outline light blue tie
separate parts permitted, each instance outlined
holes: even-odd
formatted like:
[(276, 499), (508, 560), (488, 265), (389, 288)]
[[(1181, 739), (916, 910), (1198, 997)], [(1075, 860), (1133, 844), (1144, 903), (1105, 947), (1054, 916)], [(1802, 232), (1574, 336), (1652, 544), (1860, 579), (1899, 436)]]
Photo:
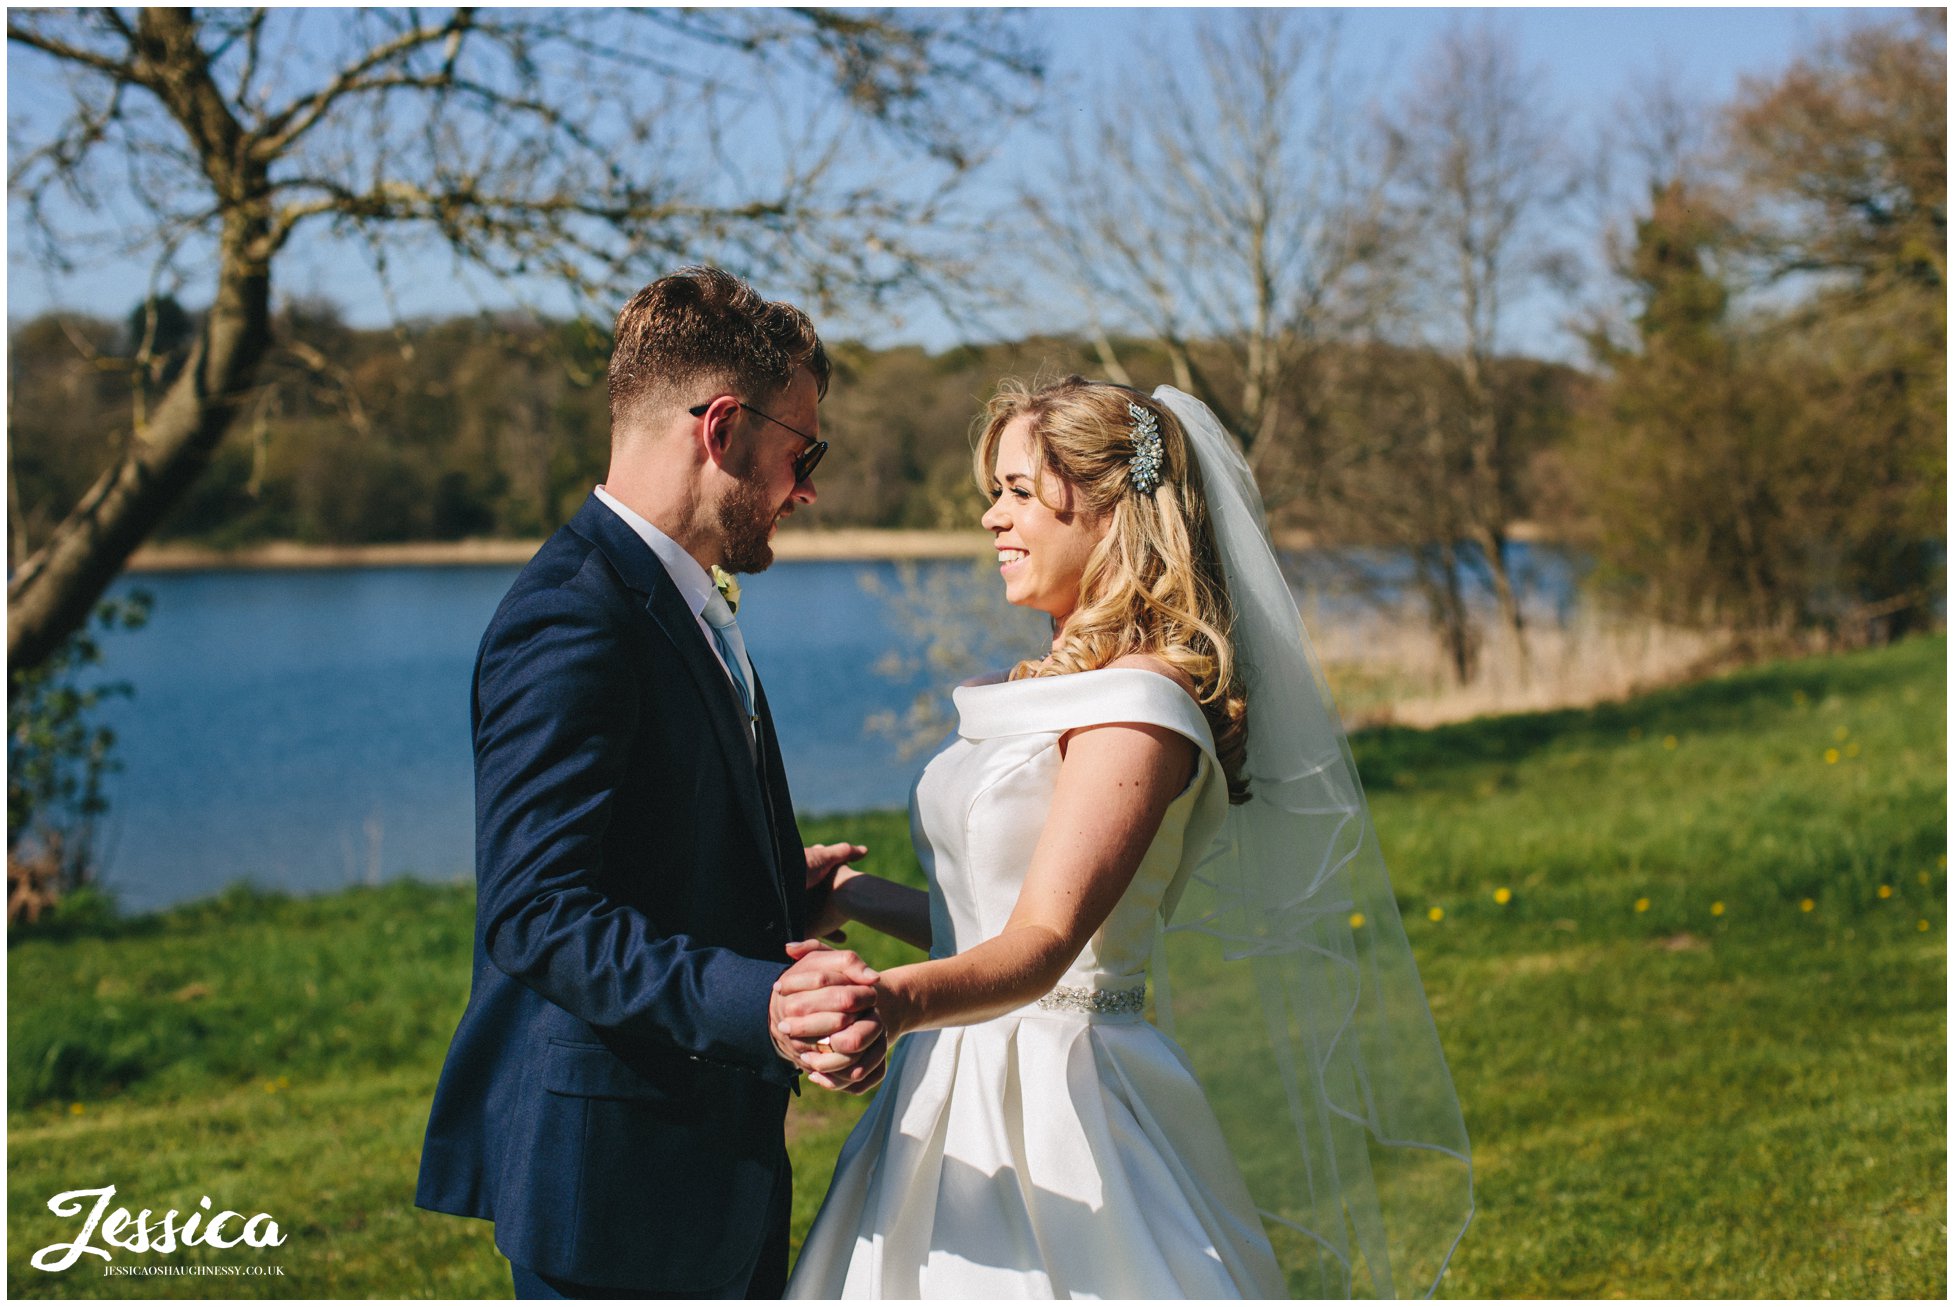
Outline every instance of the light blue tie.
[(752, 671), (741, 635), (730, 606), (718, 591), (710, 593), (702, 612), (722, 660), (736, 689), (749, 726), (757, 721), (751, 689)]

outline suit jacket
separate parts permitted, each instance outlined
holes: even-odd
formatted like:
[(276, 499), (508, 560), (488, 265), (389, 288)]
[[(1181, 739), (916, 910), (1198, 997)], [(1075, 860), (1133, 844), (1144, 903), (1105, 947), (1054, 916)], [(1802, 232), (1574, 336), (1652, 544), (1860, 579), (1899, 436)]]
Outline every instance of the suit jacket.
[(801, 846), (765, 696), (756, 683), (758, 754), (750, 746), (736, 694), (661, 562), (630, 528), (593, 496), (523, 569), (483, 635), (473, 683), (478, 899), (470, 996), (436, 1087), (415, 1202), (433, 1210), (494, 1220), (496, 1245), (516, 1264), (584, 1284), (700, 1291), (725, 1283), (757, 1254), (770, 1192), (785, 1163), (783, 1118), (798, 1072), (776, 1054), (768, 1033), (768, 996), (807, 920)]

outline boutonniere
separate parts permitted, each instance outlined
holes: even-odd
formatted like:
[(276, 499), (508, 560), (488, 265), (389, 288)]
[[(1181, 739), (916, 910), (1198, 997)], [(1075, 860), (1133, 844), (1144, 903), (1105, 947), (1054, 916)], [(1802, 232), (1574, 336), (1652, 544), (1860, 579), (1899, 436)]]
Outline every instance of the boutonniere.
[(740, 587), (735, 577), (715, 564), (711, 569), (711, 575), (714, 586), (727, 603), (729, 610), (736, 614), (740, 603)]

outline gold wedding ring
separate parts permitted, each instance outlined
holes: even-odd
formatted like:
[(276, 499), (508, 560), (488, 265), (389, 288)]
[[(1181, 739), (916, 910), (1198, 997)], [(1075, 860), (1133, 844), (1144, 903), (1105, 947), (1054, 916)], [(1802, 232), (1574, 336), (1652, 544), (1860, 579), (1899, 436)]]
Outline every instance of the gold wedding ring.
[(828, 1039), (824, 1038), (815, 1040), (814, 1045), (818, 1051), (831, 1054), (835, 1051), (832, 1047)]

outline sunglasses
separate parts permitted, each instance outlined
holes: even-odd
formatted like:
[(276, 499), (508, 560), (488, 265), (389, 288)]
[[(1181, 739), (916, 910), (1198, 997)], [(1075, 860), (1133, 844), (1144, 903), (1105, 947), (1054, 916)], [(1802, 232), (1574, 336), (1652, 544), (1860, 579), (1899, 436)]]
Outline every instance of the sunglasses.
[[(758, 409), (750, 404), (735, 398), (735, 402), (742, 408), (793, 433), (808, 443), (808, 448), (795, 460), (793, 467), (797, 485), (807, 481), (813, 474), (829, 447), (828, 442), (816, 438)], [(690, 415), (696, 417), (703, 416), (710, 407), (711, 401), (687, 409)]]

